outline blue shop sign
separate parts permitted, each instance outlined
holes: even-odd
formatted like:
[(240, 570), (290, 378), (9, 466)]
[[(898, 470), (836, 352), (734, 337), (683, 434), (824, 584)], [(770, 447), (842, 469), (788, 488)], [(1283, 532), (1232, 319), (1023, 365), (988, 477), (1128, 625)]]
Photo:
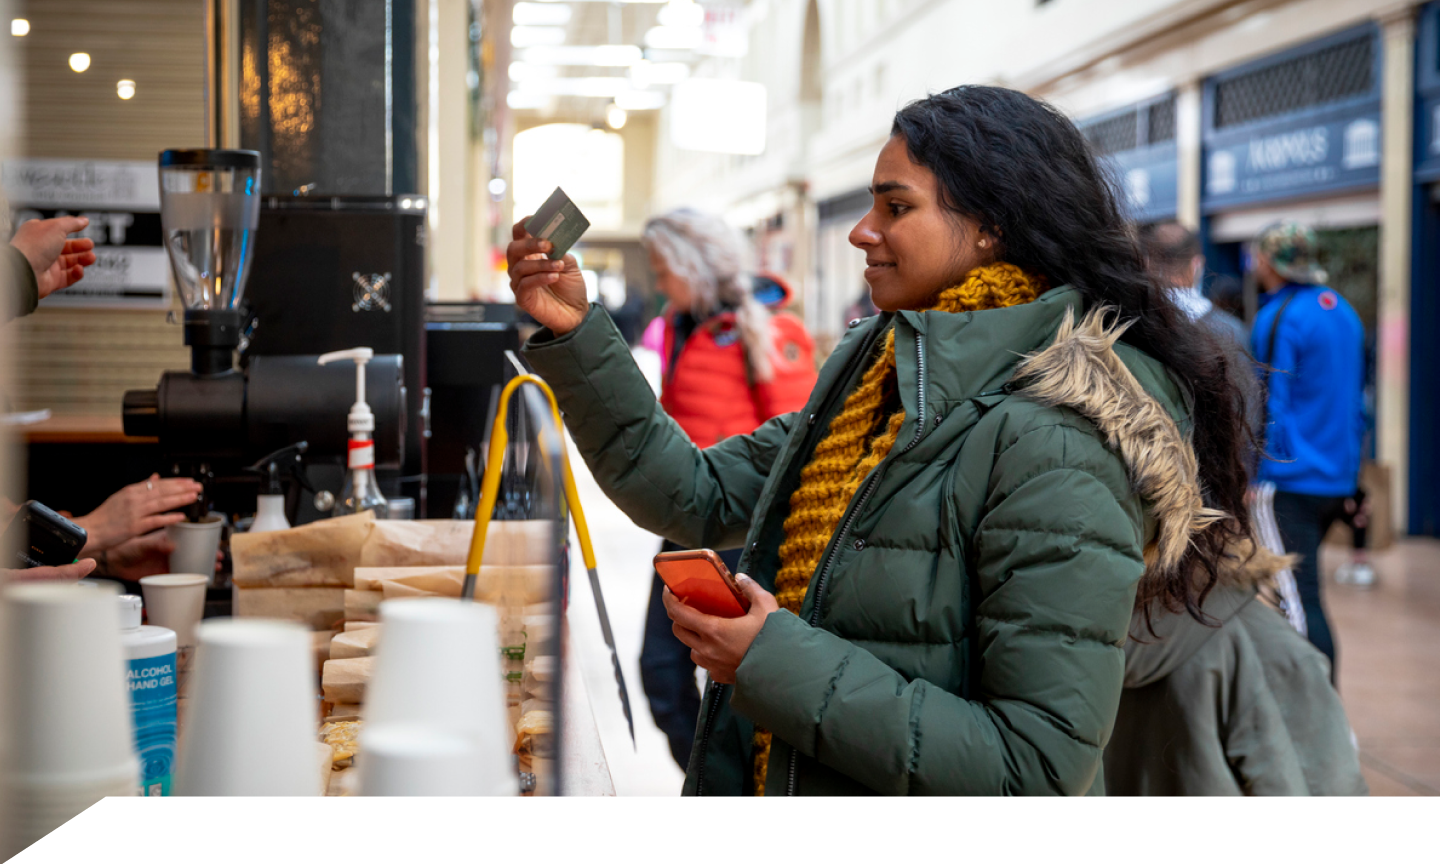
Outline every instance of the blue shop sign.
[(1440, 93), (1423, 100), (1415, 118), (1417, 145), (1415, 177), (1417, 181), (1426, 183), (1440, 180)]
[(1178, 157), (1176, 145), (1172, 142), (1112, 154), (1103, 158), (1111, 167), (1124, 193), (1127, 215), (1136, 222), (1151, 222), (1175, 217), (1178, 206)]
[(1207, 143), (1203, 205), (1206, 212), (1279, 199), (1313, 196), (1379, 185), (1381, 150), (1381, 122), (1378, 102), (1349, 108), (1342, 113), (1324, 112), (1212, 135)]

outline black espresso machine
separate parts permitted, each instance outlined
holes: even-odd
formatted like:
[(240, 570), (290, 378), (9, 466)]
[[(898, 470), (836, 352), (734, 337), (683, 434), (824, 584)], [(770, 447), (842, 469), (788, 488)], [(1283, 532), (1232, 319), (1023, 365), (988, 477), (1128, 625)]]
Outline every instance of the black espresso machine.
[[(158, 438), (163, 456), (176, 472), (200, 478), (216, 508), (238, 513), (253, 511), (258, 478), (243, 469), (271, 451), (302, 440), (308, 442), (311, 486), (338, 497), (343, 481), (347, 442), (346, 417), (355, 398), (355, 372), (349, 364), (319, 366), (319, 354), (364, 345), (376, 353), (366, 368), (366, 398), (377, 420), (374, 434), (377, 474), (387, 498), (404, 494), (404, 472), (424, 472), (423, 341), (423, 199), (413, 197), (319, 200), (302, 204), (259, 195), (260, 154), (241, 150), (168, 150), (160, 155), (162, 230), (185, 308), (184, 338), (192, 353), (191, 369), (166, 371), (155, 389), (127, 391), (124, 402), (125, 434)], [(291, 492), (289, 517), (294, 525), (313, 520), (326, 497)]]

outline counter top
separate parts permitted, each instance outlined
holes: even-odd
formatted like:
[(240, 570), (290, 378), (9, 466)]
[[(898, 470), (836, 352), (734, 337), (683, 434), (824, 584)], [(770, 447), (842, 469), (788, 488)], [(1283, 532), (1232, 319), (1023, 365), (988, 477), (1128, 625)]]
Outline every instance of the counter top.
[(37, 423), (14, 427), (17, 437), (22, 436), (27, 444), (152, 444), (159, 442), (157, 438), (128, 436), (124, 434), (122, 417), (118, 415), (63, 415), (52, 417)]

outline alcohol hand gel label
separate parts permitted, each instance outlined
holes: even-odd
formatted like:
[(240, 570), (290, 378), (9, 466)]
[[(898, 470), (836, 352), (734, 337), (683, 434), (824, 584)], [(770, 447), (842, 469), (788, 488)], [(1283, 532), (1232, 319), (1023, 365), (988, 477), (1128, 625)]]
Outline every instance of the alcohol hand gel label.
[(158, 656), (128, 661), (127, 683), (132, 703), (136, 750), (141, 766), (141, 796), (167, 796), (171, 794), (171, 780), (176, 754), (177, 728), (177, 691), (176, 678), (177, 656), (174, 652)]

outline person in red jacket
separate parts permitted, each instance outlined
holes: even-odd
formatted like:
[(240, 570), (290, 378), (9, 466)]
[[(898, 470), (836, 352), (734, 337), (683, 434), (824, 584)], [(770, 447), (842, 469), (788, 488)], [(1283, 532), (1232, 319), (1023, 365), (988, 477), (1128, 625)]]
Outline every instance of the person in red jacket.
[[(768, 419), (803, 408), (817, 377), (813, 342), (798, 318), (781, 310), (790, 300), (790, 287), (776, 276), (746, 274), (744, 242), (737, 232), (717, 217), (686, 208), (647, 221), (642, 237), (658, 287), (667, 300), (666, 311), (648, 328), (646, 342), (660, 350), (662, 365), (661, 406), (699, 447), (708, 447), (731, 435), (749, 434)], [(640, 665), (642, 682), (655, 722), (669, 740), (672, 754), (682, 768), (687, 765), (701, 700), (690, 650), (676, 638), (662, 602), (663, 582), (654, 575)], [(719, 552), (733, 573), (738, 563), (739, 549)], [(666, 540), (662, 552), (682, 548)]]

